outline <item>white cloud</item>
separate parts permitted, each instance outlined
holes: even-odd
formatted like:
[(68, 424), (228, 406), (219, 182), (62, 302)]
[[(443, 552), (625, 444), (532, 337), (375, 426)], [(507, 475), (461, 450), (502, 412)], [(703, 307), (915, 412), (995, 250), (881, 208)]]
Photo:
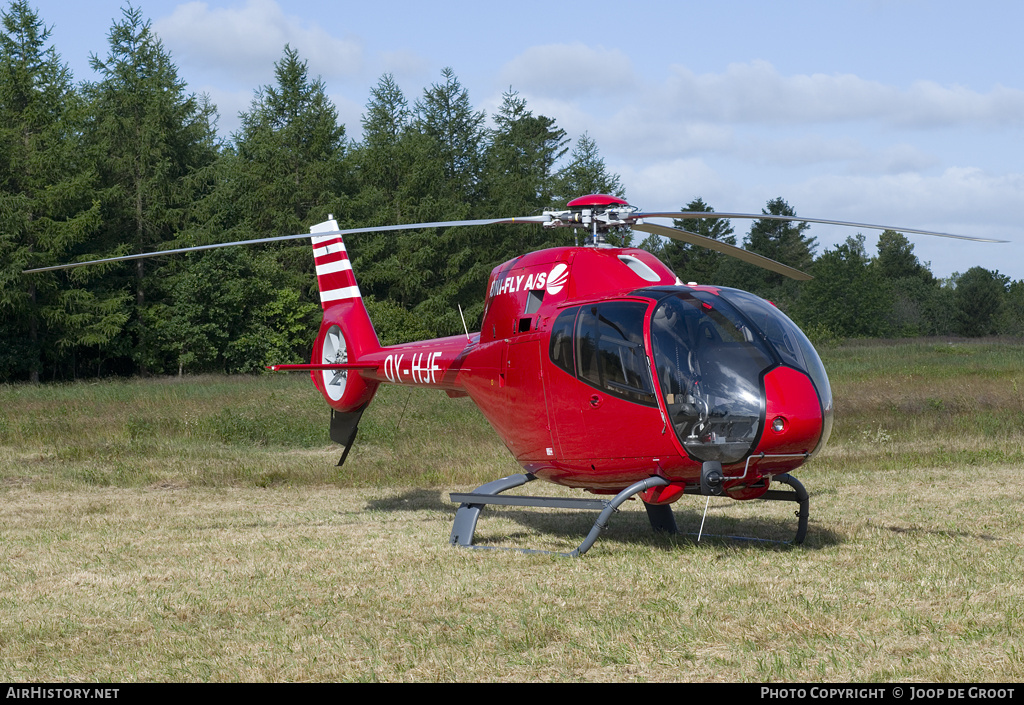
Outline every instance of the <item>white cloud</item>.
[(1024, 91), (996, 85), (989, 93), (981, 94), (961, 86), (945, 87), (931, 81), (915, 82), (901, 98), (901, 111), (893, 115), (893, 121), (899, 125), (924, 127), (972, 123), (987, 126), (1024, 126)]
[[(938, 174), (930, 176), (911, 172), (877, 177), (853, 176), (819, 176), (802, 183), (799, 189), (808, 200), (812, 198), (833, 213), (840, 213), (850, 218), (864, 220), (863, 212), (869, 209), (883, 217), (899, 217), (905, 227), (914, 227), (908, 219), (925, 224), (918, 227), (942, 230), (953, 226), (973, 228), (973, 220), (982, 215), (990, 224), (999, 221), (1007, 227), (1017, 227), (1024, 218), (1024, 174), (1016, 173), (996, 175), (975, 168), (949, 167)], [(973, 235), (974, 231), (961, 234)]]
[(432, 69), (431, 63), (423, 57), (411, 51), (397, 50), (381, 52), (380, 59), (384, 73), (389, 73), (397, 77), (414, 78), (424, 78), (428, 76)]
[(303, 22), (300, 18), (286, 14), (275, 0), (247, 0), (242, 7), (210, 8), (206, 2), (188, 2), (177, 6), (171, 14), (153, 22), (153, 28), (176, 57), (186, 64), (218, 69), (234, 79), (266, 81), (274, 63), (282, 58), (284, 45), (289, 44), (308, 64), (311, 76), (336, 77), (353, 75), (362, 66), (362, 49), (358, 42), (334, 37), (319, 26)]
[(554, 44), (530, 47), (506, 64), (501, 72), (501, 81), (524, 93), (528, 91), (550, 96), (573, 97), (591, 94), (601, 94), (612, 104), (630, 97), (629, 90), (636, 82), (629, 57), (622, 50), (591, 46), (578, 42), (571, 44)]
[(888, 146), (878, 150), (873, 150), (857, 159), (851, 160), (851, 171), (860, 173), (893, 174), (926, 171), (938, 165), (939, 161), (934, 155), (927, 153), (913, 145), (902, 143)]
[(744, 161), (768, 167), (787, 168), (801, 168), (823, 166), (842, 173), (869, 175), (883, 175), (925, 171), (938, 165), (937, 158), (916, 146), (905, 143), (877, 146), (868, 143), (852, 135), (828, 136), (816, 133), (806, 133), (775, 138), (748, 130), (743, 132), (743, 139), (738, 141), (732, 155)]
[[(831, 164), (842, 173), (892, 174), (929, 169), (940, 163), (933, 151), (914, 143), (913, 132), (936, 127), (982, 131), (1024, 125), (1024, 91), (997, 87), (987, 93), (922, 81), (903, 89), (849, 75), (782, 75), (766, 61), (729, 65), (723, 73), (697, 75), (684, 67), (673, 65), (671, 76), (660, 85), (642, 86), (633, 76), (628, 59), (617, 51), (574, 45), (534, 46), (505, 66), (504, 77), (520, 79), (521, 91), (533, 110), (554, 116), (572, 136), (587, 131), (597, 140), (603, 154), (644, 159), (674, 159), (713, 154), (750, 162), (792, 167)], [(820, 126), (812, 134), (806, 126)]]
[(599, 125), (590, 130), (600, 146), (616, 153), (630, 153), (635, 159), (669, 159), (689, 155), (731, 152), (737, 148), (736, 132), (732, 127), (704, 121), (691, 121), (673, 120), (651, 104), (645, 103), (626, 103), (622, 109), (599, 121)]
[(747, 136), (739, 150), (747, 160), (771, 166), (792, 167), (841, 162), (864, 159), (867, 149), (858, 141), (850, 137), (829, 138), (819, 134), (811, 133), (773, 139), (760, 136), (755, 139)]
[(697, 75), (684, 66), (673, 65), (666, 93), (676, 116), (741, 123), (784, 124), (828, 123), (861, 120), (874, 120), (900, 127), (933, 127), (971, 123), (983, 126), (1024, 125), (1024, 91), (998, 86), (987, 93), (980, 93), (961, 86), (943, 86), (931, 81), (918, 81), (906, 89), (867, 80), (851, 74), (820, 74), (783, 76), (767, 61), (730, 64), (723, 73)]
[(676, 159), (649, 163), (639, 168), (628, 164), (608, 163), (609, 169), (620, 175), (627, 189), (627, 196), (632, 203), (646, 210), (679, 209), (698, 195), (714, 207), (726, 194), (736, 192), (736, 185), (718, 173), (701, 159)]

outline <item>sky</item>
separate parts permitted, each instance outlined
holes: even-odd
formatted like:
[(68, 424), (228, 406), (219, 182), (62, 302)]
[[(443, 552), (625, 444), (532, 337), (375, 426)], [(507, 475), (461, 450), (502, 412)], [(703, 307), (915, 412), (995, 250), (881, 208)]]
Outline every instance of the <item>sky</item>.
[[(274, 84), (274, 66), (288, 43), (324, 82), (350, 138), (360, 138), (362, 112), (379, 77), (389, 72), (412, 103), (451, 66), (475, 107), (493, 115), (508, 89), (516, 90), (534, 113), (552, 117), (574, 142), (586, 132), (595, 140), (610, 172), (619, 174), (629, 202), (646, 211), (678, 210), (698, 196), (719, 212), (759, 213), (769, 200), (782, 196), (798, 215), (931, 230), (1007, 240), (1004, 245), (912, 235), (915, 252), (941, 278), (979, 266), (1024, 280), (1024, 77), (1019, 46), (1024, 2), (983, 0), (742, 0), (633, 2), (522, 0), (512, 3), (469, 2), (214, 0), (195, 2), (140, 0), (137, 4), (170, 53), (190, 91), (208, 94), (219, 110), (219, 133), (229, 138), (259, 87)], [(51, 41), (78, 81), (94, 80), (89, 55), (107, 56), (109, 29), (127, 4), (118, 0), (31, 0), (44, 22), (52, 28)], [(819, 254), (861, 231), (874, 255), (878, 232), (813, 225)], [(732, 221), (740, 240), (750, 224)]]

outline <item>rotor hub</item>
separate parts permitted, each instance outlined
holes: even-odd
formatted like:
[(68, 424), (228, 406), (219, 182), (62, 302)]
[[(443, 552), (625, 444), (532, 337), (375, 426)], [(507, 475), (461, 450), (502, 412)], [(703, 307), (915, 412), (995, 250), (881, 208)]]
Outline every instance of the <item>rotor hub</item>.
[(639, 210), (621, 198), (603, 194), (591, 194), (568, 201), (566, 210), (544, 212), (550, 219), (542, 225), (547, 228), (570, 227), (578, 229), (585, 228), (588, 232), (590, 240), (584, 243), (595, 246), (606, 246), (605, 235), (609, 232), (629, 228), (635, 219), (632, 215)]

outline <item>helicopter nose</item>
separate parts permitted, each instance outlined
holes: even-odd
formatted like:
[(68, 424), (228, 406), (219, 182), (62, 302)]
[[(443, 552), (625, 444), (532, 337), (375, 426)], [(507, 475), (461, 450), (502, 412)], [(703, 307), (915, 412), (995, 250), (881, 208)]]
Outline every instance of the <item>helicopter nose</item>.
[(765, 375), (766, 412), (765, 426), (757, 452), (784, 454), (789, 453), (810, 453), (815, 450), (821, 438), (823, 427), (823, 416), (820, 399), (812, 381), (805, 373), (788, 367), (777, 367)]

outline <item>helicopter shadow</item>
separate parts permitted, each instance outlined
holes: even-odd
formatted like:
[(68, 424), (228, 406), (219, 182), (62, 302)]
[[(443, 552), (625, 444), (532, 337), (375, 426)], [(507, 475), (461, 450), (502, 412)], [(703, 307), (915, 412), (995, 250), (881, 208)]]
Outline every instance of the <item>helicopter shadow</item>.
[[(709, 508), (706, 518), (703, 508), (682, 506), (678, 503), (672, 507), (678, 533), (654, 532), (645, 511), (636, 511), (631, 508), (615, 512), (596, 543), (651, 546), (668, 552), (686, 546), (726, 546), (749, 550), (787, 550), (798, 547), (791, 542), (798, 526), (794, 515), (789, 521), (753, 516), (734, 517), (725, 515), (726, 504)], [(509, 545), (536, 539), (537, 534), (573, 544), (567, 551), (580, 544), (594, 525), (598, 514), (592, 511), (542, 510), (490, 505), (481, 512), (473, 545), (516, 549), (533, 547)], [(383, 512), (420, 511), (439, 511), (450, 515), (453, 521), (459, 505), (446, 500), (446, 491), (416, 489), (369, 501), (366, 508)], [(843, 539), (838, 533), (812, 523), (808, 531), (808, 539), (799, 548), (815, 550), (842, 543)], [(495, 521), (510, 521), (522, 527), (523, 531), (510, 531), (493, 528)]]

